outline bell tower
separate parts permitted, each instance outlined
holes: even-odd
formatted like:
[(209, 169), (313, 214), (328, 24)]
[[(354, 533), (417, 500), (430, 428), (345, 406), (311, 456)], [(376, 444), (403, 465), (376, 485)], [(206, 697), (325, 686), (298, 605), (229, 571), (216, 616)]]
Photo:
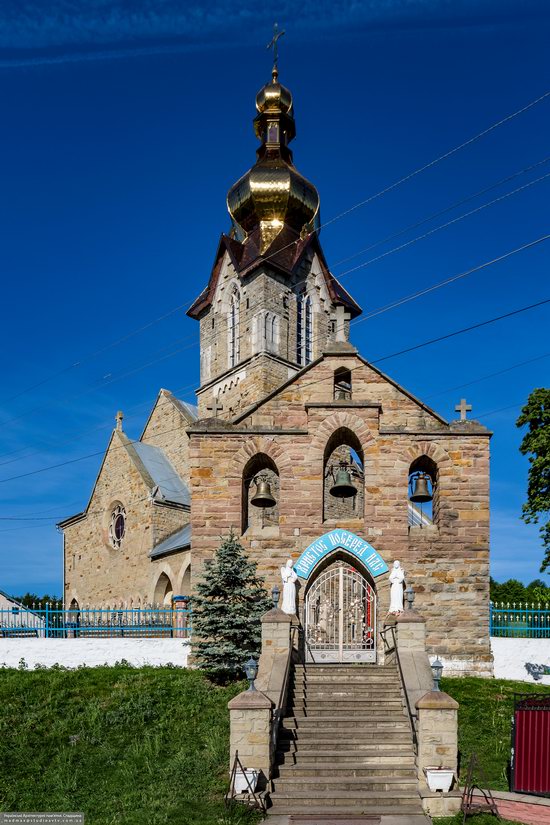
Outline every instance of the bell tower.
[(296, 170), (289, 145), (296, 135), (292, 95), (279, 81), (276, 64), (269, 82), (262, 87), (256, 97), (255, 133), (260, 143), (255, 164), (228, 190), (227, 203), (232, 225), (230, 233), (221, 236), (209, 283), (186, 313), (199, 321), (201, 358), (200, 385), (197, 394), (201, 417), (215, 416), (228, 419), (255, 403), (313, 361), (329, 348), (348, 346), (349, 320), (361, 313), (360, 308), (330, 272), (319, 241), (320, 225), (320, 200), (316, 187)]

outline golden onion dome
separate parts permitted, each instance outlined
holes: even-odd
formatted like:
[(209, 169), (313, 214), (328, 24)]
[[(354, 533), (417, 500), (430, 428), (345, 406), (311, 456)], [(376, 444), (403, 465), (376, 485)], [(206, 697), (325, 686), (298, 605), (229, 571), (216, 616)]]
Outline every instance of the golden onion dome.
[(275, 111), (287, 113), (291, 112), (292, 106), (292, 97), (291, 93), (288, 89), (278, 82), (278, 71), (274, 67), (272, 75), (272, 81), (264, 85), (260, 90), (256, 96), (256, 107), (258, 112), (262, 113), (266, 111)]
[(227, 197), (228, 210), (234, 223), (246, 237), (258, 229), (260, 236), (260, 253), (264, 254), (286, 225), (299, 234), (313, 231), (319, 212), (319, 196), (315, 186), (298, 172), (292, 163), (292, 153), (288, 145), (295, 135), (291, 92), (278, 83), (277, 70), (274, 68), (272, 81), (264, 86), (257, 95), (256, 106), (258, 113), (254, 123), (256, 133), (262, 144), (257, 151), (257, 162), (230, 190)]

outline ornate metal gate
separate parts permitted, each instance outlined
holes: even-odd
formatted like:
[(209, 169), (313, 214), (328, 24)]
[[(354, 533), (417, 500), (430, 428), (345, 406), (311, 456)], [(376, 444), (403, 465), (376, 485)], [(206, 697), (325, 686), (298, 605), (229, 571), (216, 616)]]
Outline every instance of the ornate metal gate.
[(337, 560), (321, 573), (307, 592), (305, 600), (305, 621), (306, 655), (308, 661), (323, 662), (376, 662), (376, 594), (367, 580), (354, 567), (342, 560)]

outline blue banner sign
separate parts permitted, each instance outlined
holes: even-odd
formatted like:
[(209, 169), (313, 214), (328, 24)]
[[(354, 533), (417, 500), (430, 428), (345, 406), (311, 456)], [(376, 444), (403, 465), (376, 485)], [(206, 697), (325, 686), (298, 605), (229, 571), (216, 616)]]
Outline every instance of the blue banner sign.
[(325, 534), (310, 544), (303, 552), (295, 563), (294, 568), (299, 577), (307, 579), (320, 560), (340, 547), (361, 561), (374, 578), (387, 572), (389, 568), (380, 555), (368, 542), (351, 532), (337, 529)]

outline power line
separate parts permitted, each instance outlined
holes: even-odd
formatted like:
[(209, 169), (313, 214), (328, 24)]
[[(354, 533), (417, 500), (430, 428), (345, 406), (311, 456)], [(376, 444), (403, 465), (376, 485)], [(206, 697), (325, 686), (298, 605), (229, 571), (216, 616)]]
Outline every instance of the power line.
[[(310, 234), (319, 233), (321, 229), (332, 224), (356, 210), (380, 197), (460, 151), (533, 107), (544, 100), (550, 95), (550, 90), (517, 110), (496, 122), (462, 143), (424, 165), (414, 170), (388, 186), (340, 213), (319, 226)], [(131, 331), (115, 341), (101, 347), (82, 357), (77, 361), (20, 391), (3, 402), (7, 403), (69, 371), (79, 367), (83, 363), (121, 344), (181, 310), (185, 309), (191, 299), (173, 308), (162, 315)], [(265, 258), (266, 261), (298, 242), (295, 240)]]
[[(395, 357), (474, 330), (530, 310), (543, 305), (550, 303), (550, 297), (531, 305), (514, 310), (507, 313), (427, 341), (369, 362), (371, 364), (376, 364)], [(0, 479), (0, 484), (24, 478), (69, 465), (104, 454), (106, 450), (101, 450), (68, 460), (4, 479)], [(302, 389), (306, 387), (323, 381), (332, 380), (332, 375), (319, 379), (315, 379), (302, 385)], [(167, 430), (158, 432), (157, 436), (176, 431), (181, 427), (176, 427)], [(129, 444), (140, 443), (139, 439), (129, 440)], [(350, 372), (363, 368), (363, 364), (351, 369)], [(127, 445), (121, 445), (112, 449), (125, 449)]]
[(423, 225), (428, 222), (445, 214), (467, 203), (532, 170), (546, 164), (550, 161), (550, 155), (512, 174), (505, 177), (474, 193), (467, 196), (436, 212), (429, 215), (422, 219), (399, 230), (383, 239), (377, 241), (345, 258), (341, 259), (332, 265), (333, 269), (375, 248)]
[(541, 301), (484, 321), (432, 339), (371, 361), (370, 363), (375, 364), (416, 350), (474, 330), (533, 309), (546, 304), (550, 303), (550, 297)]
[(444, 395), (451, 392), (471, 386), (489, 379), (506, 373), (527, 365), (544, 359), (550, 357), (550, 352), (543, 354), (517, 363), (497, 371), (486, 374), (468, 382), (464, 383), (424, 396), (423, 396), (426, 400)]

